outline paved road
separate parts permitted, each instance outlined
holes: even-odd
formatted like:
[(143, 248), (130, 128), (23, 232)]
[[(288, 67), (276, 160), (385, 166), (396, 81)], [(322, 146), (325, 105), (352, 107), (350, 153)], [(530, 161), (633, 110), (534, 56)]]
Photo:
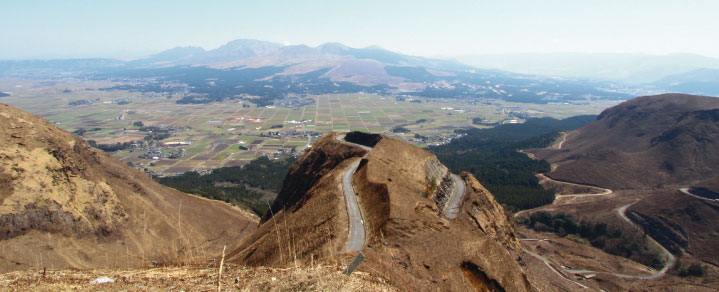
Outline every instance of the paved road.
[[(675, 256), (673, 255), (666, 249), (652, 238), (649, 236), (653, 243), (660, 247), (667, 256), (668, 260), (664, 267), (654, 274), (647, 276), (639, 276), (616, 273), (605, 272), (583, 269), (564, 269), (565, 272), (575, 274), (602, 274), (611, 275), (622, 278), (629, 279), (654, 280), (663, 277), (670, 268), (675, 264), (676, 260)], [(642, 230), (626, 216), (626, 209), (634, 203), (630, 204), (624, 205), (617, 209), (617, 214), (624, 220), (639, 230)], [(561, 266), (527, 249), (522, 249), (527, 253), (543, 261), (556, 273), (563, 276), (564, 275), (549, 264)], [(520, 241), (542, 241), (537, 239), (520, 239)], [(582, 285), (565, 277), (567, 279), (581, 286)]]
[(681, 188), (680, 191), (681, 192), (685, 194), (693, 197), (699, 199), (714, 202), (719, 201), (719, 199), (713, 199), (707, 198), (692, 194), (693, 193), (689, 192), (689, 188)]
[(466, 188), (464, 181), (458, 176), (454, 174), (449, 175), (453, 181), (455, 186), (453, 192), (450, 197), (448, 204), (445, 208), (443, 214), (446, 218), (453, 219), (456, 215), (459, 209), (460, 204), (465, 194)]
[[(624, 275), (614, 274), (617, 276), (626, 278), (630, 278), (645, 279), (650, 280), (659, 278), (665, 275), (668, 270), (675, 264), (676, 260), (675, 256), (670, 253), (667, 249), (657, 242), (650, 236), (649, 237), (653, 243), (660, 247), (667, 256), (668, 260), (663, 268), (653, 275), (640, 277)], [(627, 217), (625, 213), (627, 208), (633, 203), (622, 206), (617, 209), (618, 215), (624, 220), (639, 230), (643, 230)]]
[[(357, 196), (352, 183), (352, 178), (358, 167), (361, 160), (358, 160), (349, 167), (342, 176), (342, 185), (346, 203), (349, 221), (349, 235), (345, 250), (350, 251), (361, 251), (365, 245), (366, 237), (363, 219), (357, 200)], [(336, 140), (342, 143), (361, 148), (368, 151), (372, 151), (372, 148), (359, 144), (348, 142), (344, 139), (345, 135), (342, 134), (335, 137)]]
[(560, 139), (562, 139), (558, 145), (557, 144), (557, 149), (561, 149), (563, 145), (566, 141), (567, 136), (567, 132), (563, 132), (562, 134), (562, 138)]
[(350, 226), (349, 231), (349, 237), (345, 249), (348, 251), (360, 251), (363, 249), (365, 242), (365, 231), (362, 216), (358, 204), (352, 182), (352, 177), (359, 165), (360, 159), (347, 169), (343, 175), (342, 180), (343, 188), (343, 192), (345, 196)]
[(359, 147), (367, 151), (371, 151), (373, 149), (370, 147), (366, 146), (350, 142), (349, 142), (345, 140), (345, 136), (344, 134), (340, 134), (335, 137), (336, 140), (344, 144), (347, 144), (352, 146)]
[[(669, 269), (675, 264), (676, 258), (666, 249), (652, 238), (649, 237), (652, 241), (660, 247), (667, 256), (668, 260), (664, 267), (654, 274), (647, 276), (639, 276), (616, 273), (605, 272), (583, 269), (564, 269), (565, 272), (576, 274), (602, 274), (611, 275), (622, 278), (629, 279), (653, 280), (664, 276)], [(641, 230), (638, 226), (627, 217), (625, 213), (627, 208), (633, 204), (633, 203), (622, 206), (617, 209), (617, 213), (621, 218), (629, 223), (634, 227)], [(526, 249), (522, 249), (527, 253), (543, 261), (556, 273), (562, 275), (562, 274), (549, 264), (558, 265), (541, 256)], [(540, 241), (536, 239), (519, 239), (522, 241)], [(576, 284), (581, 285), (581, 284), (575, 282)]]
[(584, 289), (588, 289), (588, 287), (571, 279), (570, 279), (556, 269), (551, 265), (555, 263), (553, 263), (547, 259), (542, 256), (531, 251), (527, 249), (523, 249), (524, 252), (544, 262), (547, 267), (562, 278), (582, 287)]
[[(599, 188), (604, 191), (601, 193), (571, 194), (563, 195), (556, 195), (554, 201), (548, 206), (558, 205), (559, 201), (565, 199), (565, 198), (569, 199), (574, 198), (596, 196), (600, 196), (609, 195), (614, 192), (610, 189), (602, 188), (598, 187), (567, 182), (557, 181), (549, 177), (544, 174), (537, 174), (537, 177), (541, 179), (546, 179), (554, 182), (560, 184), (564, 184), (573, 185), (581, 187)], [(515, 213), (513, 217), (518, 217), (526, 212), (530, 212), (536, 210), (540, 208), (546, 208), (547, 205), (531, 209), (525, 210)], [(525, 154), (531, 159), (535, 159), (536, 158), (533, 153), (525, 152), (519, 149), (519, 152)]]
[(586, 187), (595, 189), (599, 189), (603, 190), (602, 193), (586, 193), (574, 194), (560, 195), (564, 197), (573, 196), (582, 196), (603, 195), (607, 195), (612, 193), (612, 191), (613, 190), (604, 188), (593, 186), (581, 184), (555, 180), (549, 177), (544, 174), (537, 174), (537, 175), (540, 179), (544, 179), (552, 181), (559, 184), (572, 185), (580, 187)]
[[(588, 273), (606, 274), (628, 279), (633, 279), (652, 280), (657, 279), (665, 275), (668, 270), (675, 264), (676, 260), (675, 256), (671, 254), (668, 250), (649, 236), (650, 239), (658, 246), (662, 249), (667, 256), (668, 260), (664, 267), (655, 274), (647, 276), (638, 276), (615, 273), (603, 272), (581, 269), (565, 269), (566, 272), (573, 273), (590, 274)], [(551, 205), (556, 205), (560, 198), (582, 197), (593, 196), (605, 196), (613, 193), (613, 191), (609, 189), (603, 188), (604, 192), (596, 194), (583, 194), (561, 195), (557, 195)], [(633, 222), (625, 214), (627, 208), (633, 204), (633, 203), (619, 207), (617, 210), (619, 216), (637, 229), (642, 230)], [(526, 249), (522, 250), (533, 256), (538, 258), (544, 262), (556, 273), (561, 274), (549, 264), (552, 262), (541, 256)], [(558, 183), (567, 184), (585, 187), (591, 187), (596, 188), (598, 187), (589, 186), (573, 183), (556, 181), (542, 174), (537, 175)], [(566, 140), (566, 134), (565, 132), (557, 148), (560, 149)], [(532, 159), (535, 159), (534, 154), (519, 150), (519, 152), (526, 154)], [(538, 208), (517, 212), (514, 216), (516, 217), (523, 213), (537, 209)], [(699, 197), (688, 192), (688, 189), (679, 189), (684, 193), (695, 197)], [(576, 282), (571, 281), (585, 288), (587, 287)], [(713, 201), (712, 199), (702, 198), (703, 199)], [(542, 208), (547, 206), (537, 207)]]

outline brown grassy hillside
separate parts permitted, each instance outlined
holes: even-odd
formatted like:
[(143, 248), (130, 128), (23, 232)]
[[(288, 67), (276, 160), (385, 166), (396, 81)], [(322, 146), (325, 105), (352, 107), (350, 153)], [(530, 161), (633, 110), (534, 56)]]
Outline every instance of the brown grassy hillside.
[[(145, 269), (109, 269), (93, 270), (63, 270), (33, 271), (14, 272), (0, 275), (0, 291), (217, 291), (218, 266), (190, 266), (188, 267), (169, 267)], [(224, 264), (221, 286), (223, 291), (386, 291), (400, 291), (381, 279), (362, 272), (354, 273), (350, 276), (344, 275), (339, 266), (313, 266), (294, 268), (243, 267)], [(114, 279), (115, 283), (90, 284), (93, 280), (104, 276)]]
[(558, 168), (548, 175), (555, 179), (601, 186), (614, 189), (627, 189), (647, 187), (660, 187), (664, 185), (684, 184), (689, 185), (716, 176), (719, 170), (719, 98), (676, 94), (639, 97), (606, 110), (599, 115), (596, 121), (578, 130), (569, 133), (566, 141), (560, 150), (545, 149), (536, 152), (537, 156), (559, 164)]
[(692, 197), (675, 190), (663, 190), (654, 192), (651, 198), (646, 200), (641, 200), (634, 204), (628, 209), (628, 213), (633, 214), (632, 220), (644, 226), (649, 234), (664, 246), (675, 254), (688, 254), (713, 265), (719, 268), (719, 249), (716, 248), (719, 243), (719, 202), (713, 202)]
[[(341, 252), (348, 238), (348, 222), (341, 181), (342, 175), (352, 163), (361, 160), (360, 165), (352, 180), (363, 216), (367, 240), (363, 253), (367, 256), (359, 267), (360, 271), (384, 277), (404, 291), (472, 291), (481, 275), (487, 278), (478, 282), (494, 283), (509, 291), (528, 291), (530, 287), (526, 277), (517, 262), (519, 243), (504, 211), (487, 190), (469, 174), (461, 174), (467, 186), (467, 191), (456, 218), (451, 220), (441, 217), (436, 202), (427, 198), (431, 183), (425, 166), (436, 159), (434, 155), (404, 142), (384, 137), (374, 147), (365, 158), (359, 158), (365, 153), (347, 154), (362, 148), (340, 143), (332, 133), (320, 139), (308, 154), (296, 162), (286, 179), (285, 187), (288, 181), (316, 181), (307, 192), (263, 223), (254, 234), (230, 253), (230, 261), (254, 265), (269, 264), (281, 266), (321, 261), (347, 263), (356, 254)], [(332, 165), (319, 179), (312, 172), (298, 171), (319, 164)]]
[(242, 210), (221, 202), (213, 201), (182, 193), (158, 184), (145, 174), (133, 169), (102, 151), (92, 148), (80, 138), (62, 130), (43, 119), (8, 105), (0, 104), (0, 182), (0, 271), (20, 270), (34, 268), (83, 268), (145, 266), (152, 263), (196, 261), (218, 253), (225, 244), (239, 241), (257, 227), (257, 218)]

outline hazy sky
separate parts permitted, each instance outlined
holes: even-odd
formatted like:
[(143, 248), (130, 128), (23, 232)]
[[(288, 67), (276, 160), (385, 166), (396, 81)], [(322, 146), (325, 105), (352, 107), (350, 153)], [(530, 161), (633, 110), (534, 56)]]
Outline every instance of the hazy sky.
[(657, 54), (684, 52), (719, 57), (719, 0), (596, 0), (533, 0), (401, 1), (385, 0), (341, 1), (206, 0), (202, 1), (162, 0), (84, 0), (0, 0), (0, 59), (76, 57), (124, 57), (145, 55), (178, 46), (200, 46), (206, 49), (215, 48), (233, 39), (248, 38), (272, 41), (280, 43), (317, 45), (327, 42), (340, 42), (353, 47), (362, 47), (374, 44), (403, 53), (427, 56), (502, 53), (561, 52), (635, 52)]

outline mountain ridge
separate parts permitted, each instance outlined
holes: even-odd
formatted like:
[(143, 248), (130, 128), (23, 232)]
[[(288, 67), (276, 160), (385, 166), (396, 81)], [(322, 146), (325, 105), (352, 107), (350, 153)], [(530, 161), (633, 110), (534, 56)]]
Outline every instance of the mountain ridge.
[[(193, 262), (218, 253), (223, 245), (240, 240), (257, 226), (257, 218), (250, 213), (225, 203), (185, 194), (158, 184), (145, 174), (133, 169), (110, 155), (89, 146), (84, 140), (63, 130), (36, 116), (4, 104), (0, 104), (0, 121), (4, 125), (0, 132), (4, 138), (0, 142), (0, 246), (3, 250), (0, 271), (21, 270), (35, 268), (85, 268), (146, 266), (155, 263)], [(32, 258), (27, 257), (27, 249), (35, 250)]]
[[(361, 251), (365, 258), (359, 266), (358, 270), (390, 278), (389, 282), (403, 290), (416, 291), (452, 290), (463, 291), (493, 287), (510, 291), (531, 291), (531, 287), (519, 263), (520, 245), (508, 216), (494, 198), (471, 174), (462, 173), (459, 179), (467, 186), (454, 219), (444, 218), (442, 200), (447, 190), (443, 177), (450, 173), (433, 154), (403, 142), (383, 136), (352, 132), (348, 133), (330, 133), (318, 140), (308, 152), (293, 165), (286, 178), (281, 192), (271, 211), (263, 218), (263, 222), (251, 236), (231, 249), (227, 256), (229, 262), (253, 266), (263, 265), (267, 266), (302, 265), (313, 262), (350, 262), (357, 252), (344, 249), (349, 239), (348, 213), (343, 192), (344, 176), (355, 164), (358, 169), (348, 177), (356, 194), (366, 235), (366, 241)], [(352, 144), (339, 141), (352, 136)]]
[(719, 161), (715, 148), (719, 143), (719, 128), (716, 121), (719, 117), (719, 98), (681, 94), (665, 94), (663, 95), (639, 97), (605, 110), (598, 116), (596, 121), (578, 130), (568, 133), (566, 141), (560, 150), (536, 150), (537, 155), (559, 165), (549, 176), (560, 180), (590, 184), (614, 189), (659, 187), (663, 185), (680, 184), (689, 185), (716, 175)]

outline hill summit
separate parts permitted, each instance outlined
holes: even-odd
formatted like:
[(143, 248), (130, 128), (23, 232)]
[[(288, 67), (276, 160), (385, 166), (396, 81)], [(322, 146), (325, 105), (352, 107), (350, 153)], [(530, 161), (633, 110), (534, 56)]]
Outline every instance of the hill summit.
[(0, 268), (0, 272), (27, 269), (90, 268), (136, 266), (146, 266), (153, 262), (190, 262), (206, 258), (221, 251), (223, 245), (238, 241), (257, 227), (257, 219), (248, 212), (221, 202), (209, 200), (182, 193), (155, 183), (151, 178), (103, 152), (93, 148), (80, 138), (61, 129), (43, 119), (8, 105), (0, 104), (0, 182)]
[(230, 262), (256, 266), (262, 265), (279, 266), (297, 264), (308, 265), (314, 262), (347, 263), (360, 252), (365, 256), (358, 269), (388, 279), (394, 285), (405, 291), (529, 291), (531, 287), (521, 267), (520, 246), (507, 214), (488, 191), (469, 173), (454, 175), (429, 152), (403, 142), (380, 135), (352, 132), (327, 134), (313, 145), (311, 149), (291, 167), (278, 198), (256, 231), (229, 254)]
[(719, 98), (679, 94), (663, 94), (663, 95), (639, 97), (605, 110), (598, 116), (596, 121), (578, 130), (569, 132), (560, 149), (537, 151), (537, 155), (559, 165), (549, 176), (556, 179), (601, 186), (614, 189), (647, 188), (659, 187), (663, 185), (684, 185), (688, 186), (715, 176), (719, 173), (719, 154), (716, 150), (719, 144)]

